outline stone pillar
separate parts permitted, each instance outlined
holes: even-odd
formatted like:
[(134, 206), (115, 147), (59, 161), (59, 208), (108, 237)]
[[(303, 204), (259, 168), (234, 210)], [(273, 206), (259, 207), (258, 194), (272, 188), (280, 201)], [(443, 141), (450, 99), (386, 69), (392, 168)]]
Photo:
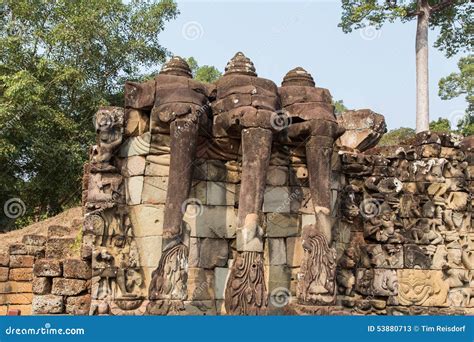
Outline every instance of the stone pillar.
[(315, 224), (303, 226), (302, 237), (302, 243), (304, 251), (300, 274), (298, 278), (297, 295), (300, 304), (324, 305), (331, 304), (335, 301), (336, 290), (335, 281), (336, 264), (335, 262), (336, 256), (335, 248), (331, 248), (332, 237), (331, 198), (331, 164), (334, 142), (344, 131), (338, 127), (331, 96), (328, 90), (315, 87), (315, 83), (311, 75), (302, 68), (298, 67), (288, 72), (283, 81), (280, 90), (284, 111), (289, 118), (288, 135), (290, 143), (293, 147), (305, 146), (310, 191), (315, 215)]
[(253, 63), (239, 51), (228, 63), (225, 74), (217, 83), (217, 99), (213, 106), (215, 114), (213, 131), (221, 135), (225, 132), (228, 136), (241, 137), (242, 151), (242, 176), (239, 201), (237, 236), (237, 253), (233, 263), (225, 292), (225, 305), (227, 313), (235, 315), (257, 315), (265, 313), (268, 301), (264, 275), (263, 248), (263, 229), (261, 219), (261, 213), (266, 181), (266, 176), (270, 158), (272, 142), (272, 135), (275, 130), (272, 126), (272, 120), (279, 109), (280, 104), (276, 86), (273, 82), (257, 77)]
[(187, 299), (187, 284), (189, 233), (185, 227), (183, 219), (192, 182), (193, 166), (195, 159), (199, 128), (207, 123), (208, 105), (207, 89), (204, 85), (192, 80), (192, 73), (186, 61), (179, 57), (173, 57), (162, 69), (156, 79), (156, 96), (151, 115), (152, 144), (154, 140), (158, 142), (166, 140), (159, 137), (166, 134), (169, 128), (169, 147), (170, 159), (166, 202), (163, 221), (163, 244), (162, 253), (158, 266), (153, 273), (149, 289), (149, 298), (150, 302), (147, 308), (147, 314), (177, 314), (182, 310), (184, 305), (183, 301)]

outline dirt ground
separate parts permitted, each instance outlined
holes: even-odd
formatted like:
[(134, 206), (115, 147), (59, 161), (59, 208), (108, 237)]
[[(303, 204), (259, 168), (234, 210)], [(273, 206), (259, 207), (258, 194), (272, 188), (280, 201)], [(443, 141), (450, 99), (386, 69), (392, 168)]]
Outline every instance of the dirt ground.
[(23, 236), (29, 234), (44, 235), (45, 237), (49, 226), (56, 225), (68, 227), (72, 230), (70, 235), (76, 235), (80, 229), (83, 216), (81, 207), (75, 207), (70, 209), (69, 209), (58, 215), (30, 225), (23, 228), (5, 233), (0, 235), (0, 252), (2, 253), (7, 251), (9, 245), (16, 243), (21, 243)]

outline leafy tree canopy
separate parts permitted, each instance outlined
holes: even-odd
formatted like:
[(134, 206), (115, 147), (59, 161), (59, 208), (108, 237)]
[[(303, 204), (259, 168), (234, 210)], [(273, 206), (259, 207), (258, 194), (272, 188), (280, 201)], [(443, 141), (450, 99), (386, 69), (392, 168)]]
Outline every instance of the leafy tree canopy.
[[(440, 32), (434, 44), (434, 46), (445, 52), (448, 57), (453, 55), (461, 51), (467, 51), (472, 50), (474, 39), (473, 39), (474, 7), (469, 0), (429, 0), (428, 2), (431, 8), (431, 14), (429, 23), (431, 28), (439, 28)], [(412, 20), (417, 17), (417, 0), (411, 0), (342, 0), (342, 9), (343, 11), (340, 26), (345, 33), (350, 32), (354, 29), (357, 29), (372, 25), (379, 29), (386, 22), (393, 22), (397, 20), (404, 22)]]
[(344, 105), (344, 104), (343, 100), (336, 100), (338, 101), (333, 101), (333, 103), (335, 107), (335, 111), (336, 115), (342, 114), (343, 113), (349, 109)]
[(445, 118), (438, 118), (438, 120), (430, 122), (429, 127), (430, 131), (437, 132), (445, 133), (449, 133), (452, 132), (451, 125), (449, 120)]
[[(82, 166), (87, 156), (87, 147), (94, 142), (92, 119), (98, 105), (122, 105), (119, 96), (124, 78), (136, 78), (144, 67), (152, 67), (164, 61), (168, 53), (160, 44), (158, 37), (166, 22), (174, 18), (178, 13), (176, 4), (169, 0), (156, 1), (82, 0), (73, 1), (63, 0), (52, 1), (2, 0), (0, 4), (0, 165), (0, 206), (11, 197), (19, 198), (25, 203), (26, 213), (22, 219), (27, 222), (40, 213), (56, 214), (71, 202), (77, 203), (80, 197)], [(0, 215), (0, 228), (12, 221)]]
[(402, 127), (400, 128), (391, 130), (385, 134), (383, 136), (378, 145), (381, 146), (390, 146), (399, 144), (404, 141), (415, 136), (415, 130), (411, 128)]
[(189, 57), (187, 60), (188, 64), (190, 67), (193, 74), (193, 78), (201, 82), (207, 83), (211, 83), (217, 80), (222, 74), (218, 69), (213, 66), (206, 65), (200, 66), (194, 57)]
[(474, 55), (470, 55), (460, 59), (458, 63), (459, 72), (451, 74), (439, 81), (439, 96), (444, 100), (449, 100), (464, 95), (468, 104), (465, 115), (458, 123), (458, 129), (465, 135), (470, 135), (474, 134), (474, 59)]

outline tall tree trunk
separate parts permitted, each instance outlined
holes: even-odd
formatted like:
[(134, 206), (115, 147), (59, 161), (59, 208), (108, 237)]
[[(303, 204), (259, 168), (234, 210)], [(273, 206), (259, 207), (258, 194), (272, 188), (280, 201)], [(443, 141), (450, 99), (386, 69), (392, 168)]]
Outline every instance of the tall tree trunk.
[(418, 0), (418, 10), (419, 12), (417, 21), (416, 44), (416, 132), (420, 132), (429, 130), (429, 97), (428, 54), (428, 33), (430, 14), (430, 9), (427, 0)]

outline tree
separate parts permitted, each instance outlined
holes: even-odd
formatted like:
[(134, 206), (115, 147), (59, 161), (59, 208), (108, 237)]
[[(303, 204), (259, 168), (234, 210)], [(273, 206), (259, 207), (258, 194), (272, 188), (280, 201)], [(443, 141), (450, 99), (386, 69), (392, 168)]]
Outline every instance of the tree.
[(193, 78), (201, 82), (207, 83), (211, 83), (217, 80), (222, 74), (218, 69), (213, 66), (206, 65), (200, 66), (194, 57), (188, 57), (187, 61), (193, 74)]
[(429, 126), (428, 58), (428, 28), (439, 28), (440, 32), (435, 42), (434, 46), (444, 51), (449, 58), (460, 51), (472, 49), (473, 37), (472, 27), (474, 15), (474, 9), (469, 0), (412, 0), (408, 1), (394, 0), (379, 1), (375, 0), (342, 0), (342, 7), (343, 11), (340, 26), (344, 32), (351, 32), (353, 28), (358, 29), (371, 25), (380, 28), (384, 22), (393, 22), (399, 19), (403, 22), (407, 22), (416, 18), (417, 24), (415, 49), (416, 55), (416, 92), (417, 96), (416, 105), (416, 132), (428, 130)]
[[(146, 1), (133, 0), (125, 3), (119, 0), (103, 1), (97, 0), (55, 1), (4, 0), (0, 4), (0, 162), (0, 206), (13, 197), (25, 203), (23, 220), (27, 221), (40, 214), (56, 214), (72, 202), (77, 204), (80, 198), (82, 167), (87, 157), (87, 149), (94, 141), (93, 117), (99, 105), (122, 105), (122, 99), (116, 95), (121, 93), (124, 79), (139, 77), (141, 69), (155, 67), (164, 61), (169, 52), (160, 45), (158, 37), (166, 22), (174, 18), (178, 13), (176, 5), (172, 0)], [(13, 215), (1, 216), (0, 227), (12, 222)]]
[(443, 133), (448, 133), (452, 132), (452, 130), (451, 125), (449, 120), (445, 118), (439, 118), (437, 119), (439, 120), (430, 122), (429, 128), (430, 130), (431, 131)]
[(335, 101), (333, 99), (333, 104), (335, 107), (335, 111), (336, 115), (342, 114), (343, 113), (349, 109), (344, 105), (344, 104), (343, 100), (339, 100)]
[(411, 128), (402, 127), (400, 128), (391, 130), (385, 134), (383, 136), (378, 145), (381, 146), (389, 146), (398, 145), (406, 140), (415, 136), (415, 130)]
[(439, 96), (444, 100), (449, 100), (464, 95), (468, 104), (468, 106), (465, 112), (465, 116), (458, 121), (458, 128), (463, 135), (470, 135), (474, 134), (474, 59), (474, 55), (470, 55), (460, 59), (458, 63), (459, 73), (453, 73), (444, 78), (439, 81)]

